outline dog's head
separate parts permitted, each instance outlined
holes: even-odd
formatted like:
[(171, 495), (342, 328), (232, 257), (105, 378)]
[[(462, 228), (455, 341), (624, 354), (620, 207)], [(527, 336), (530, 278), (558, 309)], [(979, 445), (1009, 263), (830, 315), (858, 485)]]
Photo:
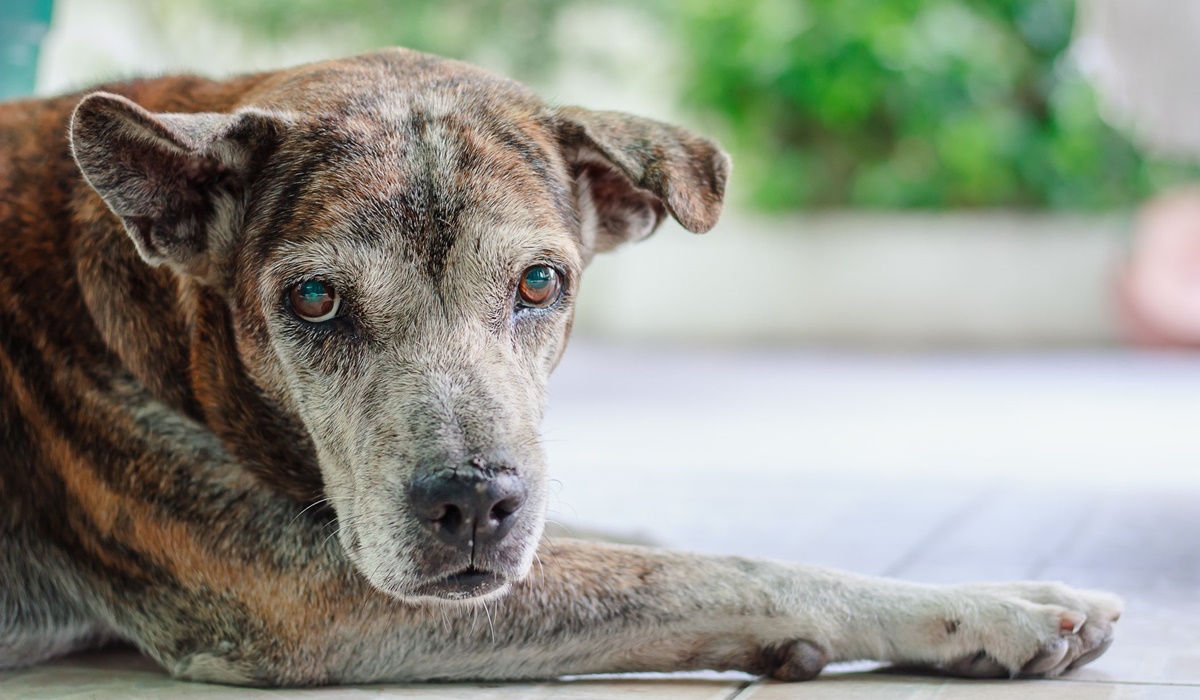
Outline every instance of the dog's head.
[(677, 128), (621, 114), (546, 106), (522, 86), (456, 62), (404, 51), (390, 51), (271, 75), (255, 81), (229, 113), (153, 113), (122, 97), (98, 92), (83, 99), (73, 117), (71, 138), (77, 162), (88, 181), (122, 222), (144, 260), (206, 285), (226, 300), (240, 355), (259, 389), (300, 422), (311, 437), (345, 551), (371, 584), (400, 598), (475, 599), (500, 592), (528, 572), (542, 530), (547, 492), (546, 466), (539, 435), (549, 375), (565, 346), (582, 270), (593, 255), (648, 236), (668, 213), (693, 232), (707, 231), (719, 217), (729, 163), (717, 145)]

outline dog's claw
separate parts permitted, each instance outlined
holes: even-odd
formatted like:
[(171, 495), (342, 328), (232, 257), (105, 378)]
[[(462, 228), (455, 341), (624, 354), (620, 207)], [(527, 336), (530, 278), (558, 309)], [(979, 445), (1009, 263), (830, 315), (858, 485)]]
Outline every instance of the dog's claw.
[(1070, 644), (1066, 638), (1059, 638), (1049, 643), (1032, 659), (1021, 668), (1020, 675), (1025, 676), (1038, 676), (1050, 673), (1064, 662), (1071, 648)]
[(1081, 629), (1088, 619), (1085, 614), (1073, 611), (1066, 611), (1061, 615), (1060, 626), (1060, 631), (1071, 634), (1078, 634)]
[(1105, 639), (1095, 648), (1082, 654), (1068, 665), (1066, 670), (1073, 670), (1089, 663), (1103, 655), (1111, 645), (1113, 640), (1112, 635)]

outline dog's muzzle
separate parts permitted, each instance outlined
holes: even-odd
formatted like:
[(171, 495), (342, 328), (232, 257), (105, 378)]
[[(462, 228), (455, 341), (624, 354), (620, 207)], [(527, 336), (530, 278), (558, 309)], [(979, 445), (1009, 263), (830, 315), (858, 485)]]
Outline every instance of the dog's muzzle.
[(461, 561), (464, 565), (421, 585), (418, 594), (446, 598), (466, 598), (484, 595), (503, 586), (508, 578), (484, 566), (492, 551), (505, 546), (504, 541), (518, 519), (528, 495), (528, 489), (524, 479), (513, 469), (476, 466), (481, 463), (477, 459), (468, 465), (456, 468), (422, 471), (408, 483), (407, 494), (416, 519), (448, 551), (449, 559)]

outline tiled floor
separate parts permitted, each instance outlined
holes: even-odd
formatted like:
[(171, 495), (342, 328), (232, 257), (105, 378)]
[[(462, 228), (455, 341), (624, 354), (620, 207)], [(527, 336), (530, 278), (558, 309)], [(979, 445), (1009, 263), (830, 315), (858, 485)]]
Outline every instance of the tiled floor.
[(1200, 357), (1108, 354), (919, 357), (780, 353), (632, 351), (583, 345), (571, 348), (556, 380), (546, 434), (556, 482), (551, 517), (564, 528), (594, 527), (685, 548), (806, 561), (859, 571), (930, 581), (1045, 578), (1118, 591), (1128, 602), (1117, 641), (1104, 658), (1063, 680), (1023, 682), (970, 682), (853, 668), (835, 669), (810, 684), (782, 685), (733, 674), (566, 680), (555, 683), (476, 686), (395, 686), (267, 692), (175, 683), (151, 664), (126, 651), (94, 654), (0, 676), (0, 698), (351, 697), (460, 698), (782, 698), (963, 699), (1020, 698), (1200, 699)]

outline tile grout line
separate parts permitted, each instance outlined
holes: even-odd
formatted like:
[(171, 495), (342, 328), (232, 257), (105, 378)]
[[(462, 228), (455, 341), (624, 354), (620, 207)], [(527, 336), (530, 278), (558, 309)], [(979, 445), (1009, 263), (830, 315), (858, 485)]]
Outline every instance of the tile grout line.
[(1195, 687), (1200, 688), (1200, 682), (1180, 681), (1166, 681), (1108, 680), (1076, 679), (1058, 676), (1053, 678), (1032, 679), (1047, 682), (1060, 682), (1099, 685), (1159, 686), (1182, 687)]
[(745, 692), (763, 684), (763, 679), (759, 678), (750, 680), (744, 681), (736, 688), (734, 690), (732, 694), (727, 696), (724, 700), (737, 700), (740, 698), (747, 698), (751, 696)]
[[(1102, 687), (1107, 686), (1120, 686), (1200, 688), (1200, 683), (1151, 681), (1125, 681), (1060, 678), (1039, 679), (1043, 682), (1055, 682), (1085, 684)], [(751, 697), (757, 690), (765, 684), (766, 679), (761, 678), (744, 682), (723, 700), (745, 700)], [(937, 688), (955, 687), (970, 687), (970, 681), (962, 682), (956, 682), (962, 679), (944, 678)], [(804, 681), (795, 685), (805, 685)]]

